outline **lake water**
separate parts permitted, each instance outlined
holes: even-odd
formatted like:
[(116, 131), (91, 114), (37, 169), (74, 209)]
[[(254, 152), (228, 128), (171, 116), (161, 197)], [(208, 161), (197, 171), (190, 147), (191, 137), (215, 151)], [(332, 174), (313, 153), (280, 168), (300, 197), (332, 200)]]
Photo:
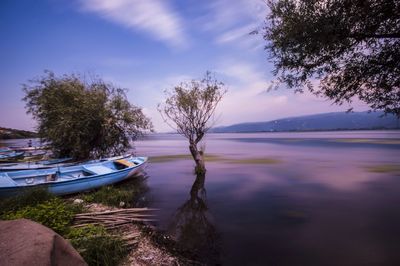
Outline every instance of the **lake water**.
[[(205, 177), (196, 177), (193, 173), (194, 164), (189, 155), (187, 141), (178, 135), (157, 133), (135, 143), (135, 154), (151, 157), (146, 171), (148, 176), (147, 183), (149, 191), (145, 201), (150, 201), (150, 207), (157, 208), (157, 227), (177, 239), (182, 246), (197, 255), (197, 259), (209, 265), (221, 264), (228, 265), (400, 265), (400, 131), (348, 131), (342, 132), (227, 134), (209, 134), (204, 143), (207, 157)], [(9, 140), (1, 142), (0, 146), (25, 146), (28, 140)]]
[(186, 140), (178, 135), (153, 135), (136, 143), (135, 153), (151, 157), (147, 170), (151, 207), (159, 208), (157, 226), (179, 240), (182, 246), (198, 254), (198, 259), (210, 265), (218, 264), (229, 265), (400, 265), (400, 131), (348, 131), (343, 132), (285, 133), (229, 134), (208, 134), (204, 144), (208, 159), (206, 163), (207, 171), (205, 179), (193, 175), (194, 162), (190, 158)]

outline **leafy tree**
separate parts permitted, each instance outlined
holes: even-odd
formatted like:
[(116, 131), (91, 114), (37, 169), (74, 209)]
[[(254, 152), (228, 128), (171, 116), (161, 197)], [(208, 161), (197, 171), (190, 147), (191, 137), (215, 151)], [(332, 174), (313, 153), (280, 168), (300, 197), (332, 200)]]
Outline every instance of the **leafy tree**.
[(146, 130), (152, 130), (152, 125), (149, 119), (145, 116), (140, 108), (129, 103), (123, 89), (117, 88), (99, 79), (89, 82), (76, 75), (64, 75), (58, 78), (51, 72), (46, 72), (46, 75), (32, 81), (27, 85), (22, 85), (26, 96), (22, 99), (26, 102), (27, 112), (32, 114), (38, 122), (38, 134), (44, 141), (48, 141), (54, 153), (59, 156), (71, 156), (77, 159), (83, 159), (91, 157), (105, 156), (111, 154), (118, 154), (126, 150), (130, 145), (130, 141), (135, 139)]
[[(270, 13), (267, 17), (263, 32), (263, 36), (267, 43), (266, 49), (270, 54), (275, 66), (274, 73), (279, 76), (279, 80), (285, 83), (291, 88), (301, 89), (305, 86), (314, 93), (323, 95), (339, 104), (352, 101), (356, 97), (368, 104), (372, 109), (382, 109), (387, 113), (393, 113), (400, 117), (400, 1), (394, 0), (268, 0)], [(322, 79), (317, 88), (311, 83), (314, 78)]]
[(213, 121), (213, 117), (216, 107), (226, 92), (223, 82), (217, 81), (208, 71), (202, 80), (192, 80), (188, 82), (184, 82), (170, 90), (165, 91), (166, 95), (166, 99), (164, 103), (158, 105), (158, 110), (161, 114), (166, 122), (180, 134), (187, 138), (189, 142), (189, 149), (196, 164), (196, 171), (200, 172), (205, 171), (203, 152), (199, 149), (198, 145), (212, 125)]

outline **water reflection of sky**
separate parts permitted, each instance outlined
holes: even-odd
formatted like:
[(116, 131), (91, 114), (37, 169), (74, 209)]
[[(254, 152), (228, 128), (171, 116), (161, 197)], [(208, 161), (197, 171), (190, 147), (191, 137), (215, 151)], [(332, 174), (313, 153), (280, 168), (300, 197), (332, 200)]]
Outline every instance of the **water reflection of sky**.
[[(400, 131), (375, 132), (355, 132), (246, 134), (211, 134), (206, 141), (206, 153), (214, 155), (221, 159), (207, 162), (206, 189), (209, 212), (221, 237), (221, 260), (228, 265), (308, 265), (395, 265), (400, 263), (399, 245), (400, 241), (400, 214), (397, 206), (400, 201), (400, 158)], [(178, 207), (189, 199), (189, 191), (194, 180), (192, 160), (180, 158), (168, 161), (151, 163), (147, 169), (154, 207), (159, 207), (160, 229), (166, 229)], [(159, 135), (137, 143), (135, 152), (155, 157), (171, 154), (188, 154), (187, 145), (183, 138), (173, 135)], [(261, 163), (260, 159), (270, 159), (272, 163)], [(247, 163), (241, 163), (243, 158), (247, 158)]]
[[(400, 131), (350, 131), (346, 132), (223, 134), (209, 134), (205, 142), (206, 152), (214, 157), (206, 163), (207, 171), (205, 183), (207, 209), (204, 213), (194, 212), (196, 216), (207, 220), (202, 230), (208, 230), (210, 223), (215, 226), (214, 236), (206, 239), (216, 241), (212, 247), (218, 246), (221, 260), (225, 265), (400, 265), (400, 213), (397, 208), (400, 201)], [(189, 193), (195, 178), (193, 171), (194, 162), (182, 155), (189, 153), (186, 141), (177, 135), (166, 134), (150, 136), (136, 143), (135, 152), (139, 155), (149, 156), (151, 161), (147, 168), (152, 205), (158, 209), (159, 229), (170, 230), (177, 213), (191, 198)], [(189, 226), (184, 233), (191, 239), (195, 229)], [(5, 141), (1, 145), (19, 145), (21, 141)], [(180, 155), (169, 160), (168, 155)], [(160, 156), (164, 160), (151, 160)], [(214, 248), (210, 252), (216, 257)], [(186, 213), (182, 217), (192, 217)]]

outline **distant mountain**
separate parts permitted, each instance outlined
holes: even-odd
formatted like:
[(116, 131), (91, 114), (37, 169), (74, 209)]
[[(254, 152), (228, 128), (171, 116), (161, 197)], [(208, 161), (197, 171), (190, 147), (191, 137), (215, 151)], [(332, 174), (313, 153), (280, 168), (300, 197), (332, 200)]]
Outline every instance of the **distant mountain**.
[(30, 138), (34, 138), (38, 137), (37, 134), (37, 133), (29, 131), (13, 129), (0, 127), (0, 139), (11, 139)]
[(356, 130), (360, 129), (364, 130), (369, 129), (400, 129), (400, 120), (393, 115), (387, 115), (383, 116), (383, 112), (352, 112), (348, 113), (344, 112), (337, 112), (335, 113), (327, 113), (287, 118), (264, 122), (255, 122), (235, 124), (230, 126), (220, 127), (213, 128), (210, 132), (219, 133), (242, 132), (265, 132), (310, 131), (344, 130)]

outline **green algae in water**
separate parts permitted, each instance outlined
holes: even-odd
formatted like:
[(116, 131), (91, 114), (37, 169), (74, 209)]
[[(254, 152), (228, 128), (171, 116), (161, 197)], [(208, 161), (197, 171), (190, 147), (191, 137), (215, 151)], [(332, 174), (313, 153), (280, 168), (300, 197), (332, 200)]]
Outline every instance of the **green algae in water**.
[(389, 164), (384, 164), (380, 165), (377, 165), (365, 167), (368, 172), (375, 173), (396, 173), (400, 174), (400, 167), (399, 165)]
[[(263, 157), (259, 158), (233, 158), (225, 157), (213, 154), (209, 154), (211, 155), (205, 155), (205, 161), (208, 162), (217, 162), (233, 164), (273, 164), (282, 163), (282, 160), (274, 158), (267, 158)], [(179, 154), (177, 155), (166, 155), (150, 157), (149, 161), (155, 163), (159, 163), (175, 161), (180, 160), (192, 160), (192, 158), (190, 154)]]

